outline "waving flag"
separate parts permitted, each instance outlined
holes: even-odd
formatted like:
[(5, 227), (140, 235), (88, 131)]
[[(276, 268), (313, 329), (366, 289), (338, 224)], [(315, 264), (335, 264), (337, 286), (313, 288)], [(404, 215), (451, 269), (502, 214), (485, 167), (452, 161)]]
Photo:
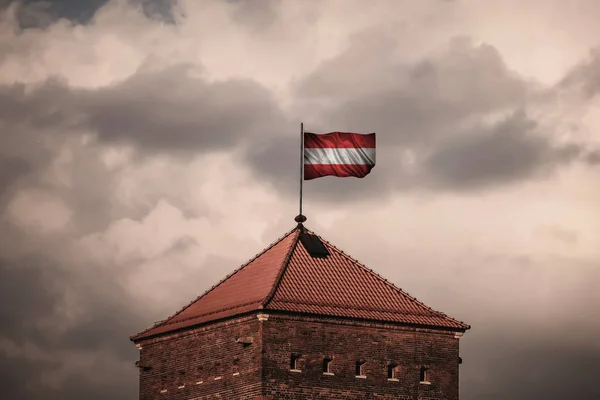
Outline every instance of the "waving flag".
[(310, 180), (325, 176), (348, 177), (362, 178), (369, 174), (371, 170), (375, 165), (375, 156), (376, 144), (375, 133), (365, 134), (342, 132), (333, 132), (325, 134), (317, 134), (304, 132), (304, 180)]

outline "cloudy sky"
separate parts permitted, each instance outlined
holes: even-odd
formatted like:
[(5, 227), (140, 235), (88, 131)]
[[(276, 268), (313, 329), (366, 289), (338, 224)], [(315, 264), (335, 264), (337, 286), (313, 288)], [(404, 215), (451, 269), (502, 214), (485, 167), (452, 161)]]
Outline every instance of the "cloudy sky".
[(202, 0), (107, 0), (0, 1), (0, 379), (3, 399), (132, 399), (137, 397), (137, 351), (127, 338), (177, 310), (292, 227), (297, 208), (299, 122), (312, 132), (349, 131), (378, 133), (378, 165), (365, 180), (325, 178), (305, 183), (305, 211), (311, 228), (427, 304), (474, 326), (461, 341), (461, 399), (470, 400), (600, 399), (600, 316), (600, 95), (600, 3), (596, 0), (375, 0)]

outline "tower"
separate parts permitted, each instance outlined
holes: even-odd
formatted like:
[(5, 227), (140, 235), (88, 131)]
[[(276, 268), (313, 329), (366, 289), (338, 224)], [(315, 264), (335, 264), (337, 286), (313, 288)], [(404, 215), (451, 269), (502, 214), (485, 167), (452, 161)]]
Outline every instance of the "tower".
[(459, 356), (459, 339), (470, 326), (428, 307), (300, 224), (295, 228), (174, 315), (131, 338), (140, 350), (140, 400), (186, 400), (223, 399), (227, 400), (308, 399), (403, 399), (458, 400)]

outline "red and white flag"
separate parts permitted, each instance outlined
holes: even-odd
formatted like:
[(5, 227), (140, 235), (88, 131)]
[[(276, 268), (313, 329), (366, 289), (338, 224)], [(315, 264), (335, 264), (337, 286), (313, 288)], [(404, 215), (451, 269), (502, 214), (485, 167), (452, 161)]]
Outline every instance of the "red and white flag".
[(375, 156), (376, 144), (375, 133), (364, 134), (341, 132), (333, 132), (325, 134), (317, 134), (304, 132), (304, 180), (310, 180), (325, 176), (348, 177), (362, 178), (369, 174), (371, 170), (375, 165)]

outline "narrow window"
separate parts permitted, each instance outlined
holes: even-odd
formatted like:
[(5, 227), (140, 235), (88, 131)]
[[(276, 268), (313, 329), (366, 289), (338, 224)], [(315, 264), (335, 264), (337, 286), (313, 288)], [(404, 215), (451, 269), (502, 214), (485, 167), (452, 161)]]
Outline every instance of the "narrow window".
[(332, 376), (331, 365), (333, 359), (327, 357), (323, 359), (323, 373), (326, 374), (331, 374)]
[(420, 383), (426, 384), (430, 383), (429, 378), (429, 369), (424, 366), (423, 365), (420, 369)]
[(233, 375), (239, 375), (239, 358), (236, 357), (235, 359), (234, 357), (232, 369), (233, 371)]
[(297, 354), (292, 354), (290, 358), (290, 370), (295, 371), (299, 371), (299, 362), (301, 355)]
[(365, 361), (359, 360), (357, 360), (355, 366), (355, 373), (357, 377), (364, 377), (365, 375)]
[(185, 387), (185, 371), (183, 370), (179, 370), (178, 375), (178, 388), (182, 388)]
[(216, 375), (214, 379), (217, 380), (221, 379), (224, 372), (224, 368), (222, 364), (221, 360), (218, 360), (214, 362), (214, 366), (213, 371), (210, 371), (215, 375)]
[(398, 364), (393, 363), (389, 363), (391, 364), (388, 364), (388, 379), (391, 380), (397, 380), (399, 376), (399, 371)]

